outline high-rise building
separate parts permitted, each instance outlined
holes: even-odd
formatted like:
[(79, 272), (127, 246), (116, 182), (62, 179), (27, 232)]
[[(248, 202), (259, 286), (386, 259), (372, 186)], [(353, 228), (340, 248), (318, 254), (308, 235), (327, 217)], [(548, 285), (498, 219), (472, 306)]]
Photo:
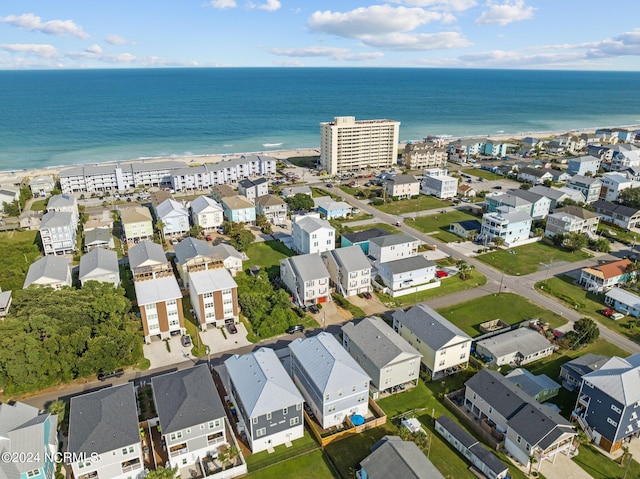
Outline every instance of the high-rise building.
[(321, 150), (320, 163), (322, 168), (331, 174), (368, 168), (389, 168), (397, 163), (399, 132), (400, 122), (386, 119), (356, 121), (355, 117), (335, 117), (333, 122), (324, 122), (320, 124), (321, 136)]

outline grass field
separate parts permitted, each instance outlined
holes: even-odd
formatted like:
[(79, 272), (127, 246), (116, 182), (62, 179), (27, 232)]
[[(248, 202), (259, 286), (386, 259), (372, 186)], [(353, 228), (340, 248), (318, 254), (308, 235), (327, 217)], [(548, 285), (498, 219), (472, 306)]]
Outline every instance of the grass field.
[(471, 336), (476, 336), (480, 334), (479, 325), (484, 322), (496, 319), (500, 319), (509, 324), (516, 324), (529, 319), (538, 318), (554, 328), (566, 323), (565, 319), (548, 310), (541, 308), (524, 297), (511, 293), (500, 293), (500, 294), (484, 296), (470, 301), (439, 309), (438, 312), (465, 332)]
[(420, 211), (436, 209), (451, 205), (451, 201), (443, 201), (433, 197), (424, 195), (420, 195), (420, 197), (415, 199), (405, 199), (391, 202), (375, 207), (386, 213), (397, 215), (408, 213), (413, 213)]
[(339, 475), (333, 472), (333, 468), (321, 450), (314, 450), (312, 452), (281, 462), (247, 475), (244, 477), (259, 479), (297, 479), (302, 477), (306, 479), (340, 479)]
[(474, 220), (481, 221), (479, 218), (465, 211), (455, 210), (446, 213), (426, 216), (420, 216), (410, 225), (422, 232), (431, 235), (437, 239), (444, 242), (450, 242), (462, 240), (459, 236), (449, 232), (449, 224), (467, 220)]
[(371, 223), (373, 224), (353, 225), (345, 225), (345, 228), (350, 232), (358, 232), (371, 229), (376, 228), (382, 229), (390, 233), (395, 234), (401, 232), (398, 228), (392, 225), (385, 223)]
[(280, 260), (294, 255), (295, 253), (280, 242), (275, 240), (262, 242), (255, 242), (247, 249), (246, 253), (249, 258), (245, 263), (247, 269), (255, 265), (259, 266), (268, 273), (271, 279), (279, 274), (279, 264)]
[(311, 168), (315, 168), (316, 165), (319, 159), (319, 156), (303, 156), (301, 157), (291, 157), (287, 159), (290, 162), (295, 165), (300, 167)]
[(41, 256), (38, 244), (38, 231), (11, 231), (0, 233), (0, 263), (0, 285), (3, 290), (15, 290), (22, 289), (29, 266)]
[(633, 459), (625, 476), (625, 469), (616, 462), (611, 460), (594, 449), (592, 446), (584, 444), (580, 446), (578, 455), (572, 459), (583, 469), (595, 479), (622, 479), (624, 476), (628, 479), (635, 478), (640, 478), (640, 464)]
[(46, 209), (46, 205), (48, 201), (48, 199), (40, 199), (42, 200), (37, 200), (32, 203), (29, 210), (38, 212), (43, 211)]
[(442, 280), (440, 287), (431, 289), (394, 298), (388, 295), (376, 293), (383, 303), (391, 307), (400, 306), (420, 302), (455, 293), (480, 286), (486, 284), (486, 277), (477, 270), (472, 271), (467, 280), (461, 280), (458, 275)]
[(304, 436), (292, 442), (292, 446), (288, 448), (284, 445), (279, 445), (274, 448), (274, 452), (270, 454), (266, 451), (262, 451), (248, 456), (246, 458), (247, 465), (249, 472), (254, 472), (285, 460), (290, 457), (297, 456), (316, 449), (320, 447), (311, 434), (305, 428)]
[(469, 168), (461, 171), (461, 172), (472, 176), (479, 177), (489, 180), (494, 180), (505, 179), (505, 177), (496, 174), (489, 171), (478, 168)]
[(543, 242), (538, 242), (516, 247), (510, 249), (516, 252), (516, 254), (511, 254), (506, 250), (497, 250), (477, 256), (478, 259), (507, 274), (512, 275), (526, 275), (537, 271), (542, 268), (546, 268), (549, 263), (564, 262), (575, 262), (590, 258), (591, 255), (583, 251), (569, 252)]

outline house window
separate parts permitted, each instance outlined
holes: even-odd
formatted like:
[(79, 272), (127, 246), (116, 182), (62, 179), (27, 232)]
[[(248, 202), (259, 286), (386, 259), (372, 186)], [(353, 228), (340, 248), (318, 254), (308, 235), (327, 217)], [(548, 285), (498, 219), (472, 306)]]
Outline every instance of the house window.
[(490, 415), (492, 412), (493, 414), (493, 409), (490, 405), (489, 410)]
[(520, 438), (522, 437), (518, 435), (517, 438), (517, 443), (521, 443), (522, 438)]
[(266, 418), (267, 420), (271, 420), (272, 418), (272, 413), (270, 412), (266, 414)]
[(173, 441), (177, 439), (181, 439), (183, 437), (182, 432), (183, 431), (179, 431), (175, 433), (172, 433), (170, 436), (170, 440)]
[(40, 473), (41, 472), (37, 469), (30, 471), (27, 472), (27, 477), (29, 478), (33, 477), (37, 477)]
[(290, 419), (290, 426), (294, 426), (298, 424), (299, 424), (299, 417), (295, 417)]
[(266, 433), (266, 428), (260, 428), (256, 430), (256, 438), (264, 436)]
[(252, 423), (255, 424), (259, 423), (258, 422), (258, 417), (253, 417), (252, 419)]
[(615, 427), (617, 427), (618, 423), (610, 418), (607, 418), (607, 422)]
[(284, 409), (283, 407), (282, 413), (283, 411), (283, 415), (287, 415), (288, 413), (288, 409), (286, 406)]
[(618, 413), (621, 413), (622, 412), (620, 408), (616, 407), (613, 403), (611, 406), (611, 408), (612, 410)]
[(302, 403), (300, 403), (296, 405), (296, 410), (299, 411), (302, 409)]
[(440, 361), (439, 366), (444, 366), (445, 364), (445, 360), (441, 360), (443, 361)]

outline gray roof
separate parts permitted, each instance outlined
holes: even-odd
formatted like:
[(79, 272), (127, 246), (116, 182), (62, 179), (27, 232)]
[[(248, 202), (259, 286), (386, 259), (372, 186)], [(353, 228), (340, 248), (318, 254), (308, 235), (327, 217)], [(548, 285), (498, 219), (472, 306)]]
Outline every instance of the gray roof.
[(615, 356), (610, 359), (597, 370), (584, 375), (583, 379), (593, 385), (601, 391), (626, 406), (634, 404), (640, 401), (640, 352), (630, 356), (625, 359)]
[(44, 214), (41, 220), (40, 229), (59, 227), (68, 226), (72, 227), (73, 223), (73, 214), (69, 212), (53, 211), (49, 211)]
[(209, 208), (212, 208), (220, 211), (221, 213), (223, 210), (221, 205), (211, 198), (204, 196), (199, 196), (192, 201), (190, 206), (193, 212), (197, 214)]
[(521, 222), (528, 221), (532, 221), (531, 216), (527, 212), (521, 211), (513, 211), (504, 213), (500, 212), (490, 213), (486, 213), (483, 216), (483, 220), (485, 216), (490, 217), (493, 215), (493, 217), (506, 221), (511, 224)]
[(577, 380), (579, 380), (585, 375), (601, 368), (610, 358), (607, 356), (589, 353), (579, 357), (565, 363), (560, 367), (569, 375)]
[(304, 368), (309, 378), (315, 385), (319, 391), (333, 391), (350, 387), (355, 384), (369, 383), (370, 378), (367, 374), (339, 343), (334, 336), (329, 333), (323, 332), (317, 335), (303, 339), (299, 338), (293, 341), (289, 345), (290, 352)]
[(534, 375), (527, 370), (522, 368), (516, 368), (506, 375), (506, 378), (517, 386), (521, 388), (529, 395), (533, 397), (546, 390), (560, 389), (560, 385), (544, 374), (538, 375)]
[(548, 169), (529, 167), (525, 167), (520, 169), (519, 174), (521, 173), (539, 178), (543, 177), (544, 176), (548, 173)]
[(418, 304), (407, 311), (397, 310), (392, 314), (393, 319), (408, 328), (414, 334), (429, 346), (432, 350), (436, 351), (443, 347), (456, 337), (471, 340), (470, 336), (468, 335), (437, 312), (425, 304)]
[(303, 185), (305, 186), (299, 186), (283, 188), (281, 191), (281, 196), (286, 197), (295, 196), (295, 194), (305, 194), (311, 196), (312, 192), (309, 186)]
[(200, 271), (196, 271), (189, 274), (189, 280), (192, 287), (193, 287), (197, 294), (202, 294), (207, 292), (218, 291), (225, 289), (230, 289), (237, 288), (237, 284), (227, 269), (223, 268), (217, 268)]
[(424, 268), (435, 267), (435, 263), (421, 255), (417, 255), (415, 256), (392, 261), (381, 264), (380, 268), (386, 267), (394, 274), (399, 274)]
[(69, 452), (86, 453), (88, 457), (94, 452), (100, 454), (120, 449), (140, 442), (137, 407), (133, 383), (127, 383), (122, 385), (109, 387), (94, 392), (72, 397), (70, 405), (68, 445)]
[(353, 244), (365, 242), (377, 237), (390, 235), (388, 231), (378, 228), (373, 228), (362, 231), (353, 233), (347, 233), (342, 235), (342, 237), (346, 238)]
[(175, 276), (172, 275), (163, 277), (143, 280), (134, 282), (134, 286), (138, 305), (142, 305), (153, 304), (171, 299), (183, 298)]
[(67, 281), (69, 274), (69, 261), (66, 257), (49, 255), (39, 259), (30, 265), (29, 269), (26, 276), (23, 288), (27, 288), (31, 284), (41, 279), (49, 279), (53, 282)]
[(72, 206), (76, 204), (76, 200), (73, 196), (65, 194), (61, 194), (57, 195), (51, 196), (47, 204), (47, 209), (51, 210), (59, 208), (67, 208)]
[(526, 328), (518, 328), (477, 342), (477, 346), (481, 346), (491, 352), (494, 357), (500, 357), (517, 352), (524, 356), (528, 356), (532, 354), (549, 348), (553, 345), (544, 336), (532, 329)]
[(324, 278), (328, 278), (329, 274), (321, 258), (320, 254), (316, 253), (312, 253), (286, 258), (281, 260), (281, 264), (287, 263), (295, 273), (297, 277), (304, 282)]
[(191, 368), (180, 370), (159, 376), (153, 377), (151, 381), (152, 385), (154, 401), (162, 430), (163, 435), (216, 420), (224, 418), (226, 414), (221, 400), (215, 386), (207, 365), (202, 364)]
[(96, 248), (81, 257), (79, 269), (79, 280), (90, 279), (86, 277), (101, 275), (107, 273), (114, 273), (119, 274), (119, 268), (117, 254), (115, 251), (109, 250), (102, 248)]
[(488, 200), (497, 202), (501, 204), (513, 207), (529, 205), (533, 203), (533, 201), (520, 197), (510, 192), (488, 197)]
[(386, 479), (395, 477), (405, 479), (445, 479), (442, 475), (413, 441), (404, 441), (396, 436), (386, 436), (375, 445), (375, 450), (368, 456), (360, 462), (360, 466), (367, 472), (367, 476), (371, 479)]
[(547, 186), (537, 185), (530, 189), (530, 192), (542, 195), (552, 200), (558, 201), (566, 195), (566, 193), (558, 189), (546, 187)]
[(335, 228), (326, 220), (314, 217), (315, 216), (305, 216), (297, 220), (293, 223), (305, 231), (310, 233), (318, 230), (323, 228), (327, 228), (335, 231)]
[(332, 211), (339, 210), (352, 209), (351, 205), (343, 201), (335, 201), (332, 197), (328, 196), (321, 196), (313, 199), (315, 207), (324, 209), (329, 212)]
[(142, 241), (128, 249), (128, 253), (129, 263), (132, 270), (141, 266), (146, 266), (154, 264), (164, 264), (168, 262), (164, 251), (161, 245), (148, 241)]
[(187, 208), (180, 203), (170, 198), (163, 201), (155, 207), (158, 218), (164, 218), (168, 216), (188, 216), (188, 212)]
[(568, 182), (570, 186), (574, 184), (580, 183), (586, 185), (588, 185), (601, 184), (601, 183), (600, 179), (592, 177), (590, 177), (582, 175), (573, 175), (568, 181)]
[(540, 404), (527, 403), (507, 421), (508, 428), (512, 429), (528, 443), (532, 445), (538, 445), (544, 450), (556, 442), (565, 433), (575, 434), (575, 430), (568, 421), (547, 406)]
[(232, 246), (228, 244), (224, 243), (220, 243), (212, 247), (213, 253), (219, 256), (223, 260), (229, 257), (236, 257), (244, 260), (244, 256), (239, 252)]
[(360, 247), (356, 245), (332, 250), (322, 253), (322, 256), (332, 256), (338, 265), (346, 271), (344, 272), (353, 272), (371, 268), (371, 265)]
[(408, 184), (417, 183), (419, 182), (417, 178), (413, 175), (411, 174), (399, 174), (401, 175), (396, 175), (388, 179), (387, 181), (392, 182), (397, 185), (402, 184)]
[(374, 243), (380, 247), (385, 247), (397, 245), (406, 243), (411, 242), (416, 242), (420, 240), (406, 233), (398, 233), (379, 237), (373, 238), (369, 240), (370, 243)]
[(599, 215), (578, 206), (572, 205), (568, 205), (555, 210), (554, 214), (563, 213), (571, 215), (576, 217), (580, 219), (590, 219), (599, 218)]
[(511, 195), (519, 198), (531, 203), (535, 203), (539, 201), (543, 198), (547, 198), (543, 195), (529, 190), (517, 189), (508, 191)]
[(634, 208), (622, 205), (617, 204), (602, 200), (596, 200), (592, 205), (596, 211), (602, 211), (606, 213), (613, 214), (615, 213), (616, 216), (631, 217), (638, 215), (640, 212), (637, 208)]
[(235, 390), (236, 397), (242, 404), (249, 417), (245, 419), (260, 416), (284, 408), (303, 403), (304, 399), (273, 350), (265, 347), (244, 355), (235, 355), (227, 359), (224, 363), (227, 369)]
[(379, 317), (374, 316), (365, 318), (357, 324), (352, 321), (345, 324), (342, 328), (343, 335), (348, 336), (351, 343), (357, 346), (374, 365), (380, 369), (395, 361), (415, 357), (421, 358), (422, 355)]
[(208, 242), (195, 238), (190, 237), (181, 241), (174, 246), (175, 253), (177, 262), (182, 265), (190, 259), (202, 256), (212, 256), (214, 253), (212, 248)]
[(106, 228), (94, 228), (85, 232), (85, 245), (90, 246), (96, 244), (103, 244), (110, 243), (112, 236), (111, 230)]

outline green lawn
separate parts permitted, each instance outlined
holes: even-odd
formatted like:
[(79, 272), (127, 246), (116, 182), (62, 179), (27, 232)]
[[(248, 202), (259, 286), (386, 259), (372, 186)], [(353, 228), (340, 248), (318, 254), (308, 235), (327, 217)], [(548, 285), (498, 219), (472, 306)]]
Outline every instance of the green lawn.
[(201, 329), (198, 324), (198, 320), (191, 313), (191, 308), (190, 297), (187, 295), (182, 298), (184, 322), (187, 333), (191, 336), (193, 345), (191, 352), (192, 355), (196, 357), (202, 357), (206, 355), (206, 344), (203, 343), (200, 336)]
[(364, 224), (355, 226), (349, 225), (350, 226), (345, 226), (345, 230), (348, 230), (348, 232), (358, 232), (371, 229), (376, 228), (382, 229), (390, 233), (395, 234), (401, 232), (398, 228), (392, 225), (385, 223), (373, 223), (371, 224)]
[(489, 180), (494, 180), (505, 179), (505, 177), (496, 174), (489, 171), (478, 168), (468, 168), (461, 171), (461, 172), (472, 176), (479, 177)]
[(250, 474), (244, 477), (260, 479), (297, 479), (302, 477), (308, 479), (340, 479), (340, 476), (333, 472), (333, 468), (321, 450), (315, 450), (311, 452), (273, 465)]
[(458, 236), (449, 232), (449, 224), (467, 220), (473, 220), (482, 221), (477, 217), (465, 211), (455, 210), (446, 213), (426, 216), (420, 216), (410, 225), (424, 233), (432, 235), (439, 240), (445, 242), (450, 242), (463, 240)]
[[(284, 445), (279, 445), (274, 448), (274, 452), (270, 454), (266, 451), (259, 452), (246, 457), (247, 466), (250, 473), (286, 460), (291, 457), (297, 456), (318, 449), (320, 447), (311, 434), (305, 428), (304, 436), (292, 442), (292, 446), (288, 448)], [(257, 473), (255, 477), (259, 477)]]
[(315, 168), (316, 165), (319, 159), (319, 156), (304, 156), (300, 157), (291, 157), (286, 160), (295, 165), (300, 167), (311, 168)]
[(0, 233), (0, 263), (0, 285), (3, 290), (17, 290), (22, 289), (29, 266), (41, 256), (39, 248), (39, 237), (37, 231), (11, 231)]
[(246, 253), (249, 258), (245, 263), (247, 269), (255, 265), (259, 266), (268, 273), (271, 279), (279, 274), (279, 264), (280, 260), (294, 255), (295, 253), (280, 242), (275, 240), (262, 242), (255, 242), (247, 249)]
[(496, 319), (500, 319), (509, 324), (516, 324), (529, 319), (538, 318), (554, 328), (566, 323), (565, 319), (554, 313), (538, 306), (524, 297), (511, 293), (501, 293), (499, 294), (486, 296), (438, 310), (438, 312), (472, 337), (480, 334), (479, 325), (484, 322)]
[(443, 279), (440, 287), (435, 288), (394, 298), (386, 294), (376, 293), (382, 302), (390, 307), (400, 306), (425, 301), (439, 297), (460, 292), (469, 289), (477, 287), (486, 284), (486, 277), (474, 269), (466, 280), (461, 280), (458, 275)]
[(40, 199), (42, 200), (37, 200), (32, 203), (29, 210), (38, 212), (43, 211), (46, 209), (46, 205), (48, 201), (48, 199)]
[(551, 263), (562, 262), (575, 262), (590, 258), (591, 255), (583, 251), (570, 252), (548, 244), (543, 242), (538, 242), (517, 247), (510, 249), (516, 252), (516, 254), (511, 254), (506, 250), (497, 250), (477, 256), (478, 259), (507, 274), (512, 275), (526, 275), (535, 272)]
[(566, 275), (550, 278), (543, 282), (536, 283), (536, 288), (545, 294), (556, 297), (571, 307), (573, 307), (582, 314), (597, 320), (599, 324), (615, 331), (635, 341), (640, 340), (640, 329), (636, 326), (636, 322), (634, 318), (628, 316), (618, 321), (613, 321), (598, 314), (598, 310), (605, 308), (603, 295), (596, 295), (587, 291), (581, 287), (573, 284), (574, 279)]
[(413, 213), (420, 211), (442, 208), (451, 205), (451, 201), (443, 201), (432, 196), (420, 195), (420, 197), (415, 199), (405, 199), (386, 203), (375, 207), (386, 213), (397, 215), (408, 213)]
[(640, 478), (640, 464), (633, 459), (625, 476), (625, 468), (621, 466), (618, 462), (613, 461), (597, 451), (593, 446), (583, 444), (579, 448), (579, 454), (572, 459), (583, 469), (595, 479), (621, 479), (626, 476), (627, 479), (636, 478)]
[(636, 246), (640, 241), (640, 236), (631, 231), (627, 231), (617, 226), (609, 224), (601, 223), (598, 226), (598, 232), (602, 232), (603, 236), (607, 236), (616, 239), (616, 240), (625, 244), (632, 244), (635, 242)]

